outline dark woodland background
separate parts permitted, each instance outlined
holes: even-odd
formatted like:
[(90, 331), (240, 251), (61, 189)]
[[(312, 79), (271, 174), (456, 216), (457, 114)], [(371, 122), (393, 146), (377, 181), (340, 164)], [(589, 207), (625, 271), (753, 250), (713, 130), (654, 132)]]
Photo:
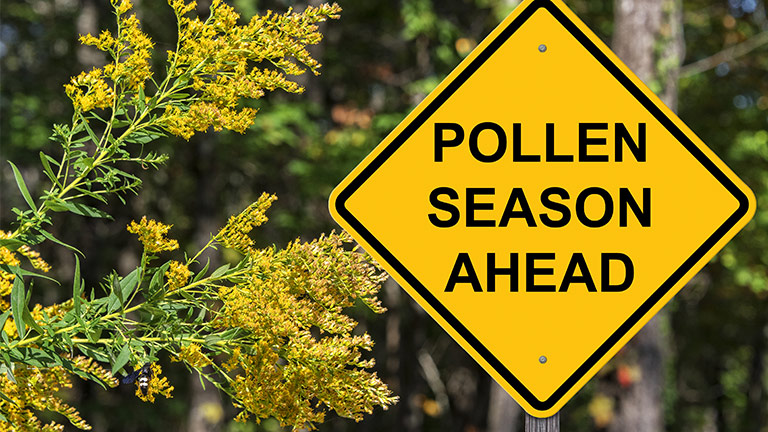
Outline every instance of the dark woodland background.
[[(191, 141), (168, 138), (157, 144), (172, 160), (158, 171), (136, 171), (146, 181), (139, 197), (129, 196), (126, 207), (112, 201), (113, 222), (72, 217), (58, 221), (56, 236), (86, 252), (84, 276), (93, 287), (114, 267), (124, 274), (138, 260), (138, 245), (124, 229), (127, 223), (144, 215), (173, 224), (174, 237), (195, 250), (232, 215), (266, 191), (280, 196), (258, 238), (260, 245), (283, 244), (298, 236), (307, 240), (336, 227), (326, 208), (329, 191), (517, 5), (516, 0), (345, 0), (342, 19), (324, 24), (325, 41), (313, 51), (324, 65), (321, 77), (299, 77), (308, 90), (302, 95), (272, 94), (262, 100), (255, 125), (246, 133), (197, 134)], [(562, 431), (702, 431), (768, 432), (768, 375), (766, 371), (768, 308), (768, 212), (759, 208), (755, 219), (639, 335), (566, 405), (561, 415)], [(768, 22), (765, 0), (565, 0), (572, 9), (752, 188), (760, 202), (768, 202)], [(13, 217), (9, 209), (21, 203), (6, 159), (16, 162), (32, 190), (42, 190), (38, 151), (54, 151), (48, 138), (53, 122), (67, 122), (72, 112), (62, 87), (69, 77), (104, 61), (99, 51), (78, 45), (77, 36), (113, 26), (108, 0), (3, 0), (0, 4), (0, 194), (0, 227), (8, 230)], [(495, 432), (523, 430), (521, 409), (392, 281), (380, 293), (390, 312), (380, 317), (361, 309), (352, 312), (376, 341), (377, 370), (402, 400), (388, 411), (378, 410), (359, 424), (331, 415), (321, 431), (428, 431)], [(143, 405), (128, 387), (107, 391), (79, 381), (68, 397), (97, 431), (278, 431), (280, 426), (268, 420), (259, 425), (232, 423), (233, 407), (177, 364), (163, 364), (176, 390), (174, 398)], [(159, 53), (156, 71), (162, 71), (163, 52), (175, 45), (175, 26), (170, 8), (161, 0), (135, 0), (136, 10)], [(267, 10), (303, 9), (307, 2), (283, 0), (233, 0), (244, 18)], [(42, 255), (63, 275), (71, 258), (65, 251), (45, 250)], [(36, 300), (47, 304), (69, 294), (51, 289)], [(197, 9), (205, 15), (206, 0)]]

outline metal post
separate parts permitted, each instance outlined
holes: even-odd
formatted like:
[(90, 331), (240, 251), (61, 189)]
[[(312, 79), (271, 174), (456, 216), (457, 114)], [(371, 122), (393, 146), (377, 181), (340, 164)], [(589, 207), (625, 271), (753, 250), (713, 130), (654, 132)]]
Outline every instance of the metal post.
[(554, 415), (554, 416), (546, 418), (536, 418), (525, 412), (525, 432), (560, 432), (559, 421), (559, 412)]

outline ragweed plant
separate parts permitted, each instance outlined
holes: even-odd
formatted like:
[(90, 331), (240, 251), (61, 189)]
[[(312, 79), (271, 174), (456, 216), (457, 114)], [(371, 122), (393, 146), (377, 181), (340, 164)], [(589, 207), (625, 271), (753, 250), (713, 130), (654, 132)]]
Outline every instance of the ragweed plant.
[[(195, 132), (228, 129), (243, 133), (257, 112), (242, 103), (276, 89), (297, 93), (303, 89), (287, 77), (309, 71), (317, 73), (320, 64), (309, 55), (307, 46), (321, 41), (317, 23), (338, 16), (340, 9), (336, 4), (308, 8), (302, 12), (267, 13), (242, 24), (235, 10), (218, 0), (213, 0), (207, 19), (191, 16), (197, 5), (181, 0), (168, 1), (176, 16), (178, 38), (175, 50), (168, 51), (165, 72), (158, 76), (150, 65), (155, 46), (133, 13), (130, 0), (112, 0), (116, 21), (115, 30), (81, 36), (81, 42), (107, 53), (110, 63), (75, 76), (63, 87), (75, 110), (69, 125), (55, 125), (51, 139), (63, 148), (60, 160), (40, 152), (41, 166), (51, 185), (35, 200), (15, 165), (10, 164), (27, 209), (12, 209), (17, 216), (13, 231), (0, 233), (0, 419), (3, 431), (63, 430), (63, 424), (41, 424), (36, 412), (48, 410), (60, 413), (79, 429), (90, 429), (74, 408), (64, 403), (56, 392), (71, 385), (72, 375), (110, 387), (117, 386), (117, 376), (136, 383), (136, 396), (152, 403), (157, 396), (171, 397), (173, 388), (156, 362), (166, 355), (230, 396), (241, 420), (274, 417), (284, 425), (312, 428), (329, 411), (357, 420), (377, 406), (387, 407), (396, 400), (361, 355), (374, 344), (367, 334), (353, 334), (356, 323), (344, 310), (360, 302), (376, 312), (384, 312), (376, 297), (384, 275), (379, 267), (354, 246), (346, 233), (332, 233), (307, 243), (296, 240), (283, 249), (256, 247), (249, 233), (267, 221), (266, 211), (277, 197), (267, 194), (226, 223), (196, 255), (179, 255), (179, 243), (170, 237), (171, 226), (145, 217), (127, 226), (144, 248), (137, 268), (126, 275), (108, 274), (99, 290), (88, 287), (79, 274), (81, 252), (55, 238), (47, 227), (54, 223), (53, 212), (69, 212), (88, 217), (106, 218), (110, 215), (92, 204), (137, 191), (142, 181), (122, 168), (127, 164), (156, 167), (168, 158), (146, 149), (154, 139), (170, 134), (189, 139)], [(33, 248), (46, 240), (75, 251), (73, 282), (57, 281), (45, 276), (50, 267)], [(29, 305), (34, 280), (41, 278), (72, 287), (71, 299), (50, 306)], [(236, 264), (212, 269), (198, 261), (202, 253), (221, 247), (237, 250), (243, 258)]]

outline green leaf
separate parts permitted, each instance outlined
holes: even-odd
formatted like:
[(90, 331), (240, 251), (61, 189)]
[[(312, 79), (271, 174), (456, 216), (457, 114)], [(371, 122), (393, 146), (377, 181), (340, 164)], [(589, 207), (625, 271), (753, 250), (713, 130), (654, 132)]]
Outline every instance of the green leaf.
[(108, 203), (107, 199), (103, 196), (101, 194), (95, 193), (87, 189), (79, 187), (76, 187), (75, 190), (80, 193), (91, 198), (106, 204), (107, 203)]
[(82, 125), (83, 125), (89, 136), (91, 140), (94, 145), (98, 144), (100, 140), (99, 140), (94, 132), (90, 127), (87, 122), (87, 120), (83, 119)]
[[(18, 404), (14, 401), (1, 392), (0, 393), (0, 398), (1, 398), (5, 401), (15, 406), (18, 406)], [(0, 416), (2, 416), (2, 421), (8, 422), (7, 418), (1, 413), (0, 412)]]
[(18, 347), (9, 351), (9, 355), (12, 361), (35, 367), (42, 368), (57, 366), (63, 365), (62, 364), (61, 358), (56, 354), (38, 348), (26, 347)]
[(139, 282), (140, 268), (137, 268), (124, 278), (120, 278), (114, 274), (111, 277), (111, 291), (108, 297), (108, 307), (107, 309), (109, 313), (113, 312), (125, 306), (126, 302), (137, 286)]
[(10, 161), (8, 161), (12, 168), (15, 178), (18, 187), (24, 199), (31, 209), (35, 212), (36, 208), (34, 202), (29, 192), (21, 174), (17, 167)]
[(23, 339), (26, 334), (26, 329), (23, 317), (23, 310), (26, 309), (26, 295), (22, 278), (17, 276), (14, 280), (11, 295), (11, 308), (18, 333), (19, 339)]
[(16, 250), (21, 246), (25, 244), (24, 242), (17, 239), (0, 239), (0, 247), (4, 247), (12, 251)]
[(73, 286), (73, 305), (75, 313), (75, 317), (78, 323), (81, 327), (85, 327), (85, 324), (82, 318), (81, 308), (82, 300), (81, 296), (82, 292), (82, 281), (80, 275), (80, 268), (79, 257), (75, 254), (75, 264)]
[(197, 275), (193, 278), (193, 282), (197, 282), (198, 281), (204, 277), (207, 271), (210, 264), (210, 259), (209, 259), (201, 271), (197, 273)]
[(0, 270), (16, 275), (18, 277), (29, 276), (33, 277), (37, 277), (48, 280), (54, 282), (59, 285), (61, 284), (56, 280), (47, 276), (29, 271), (17, 266), (11, 266), (7, 264), (0, 264)]
[(123, 298), (126, 300), (140, 283), (139, 279), (141, 274), (141, 268), (136, 268), (130, 273), (121, 280), (122, 292)]
[(42, 165), (45, 173), (50, 180), (57, 186), (61, 188), (61, 185), (56, 175), (52, 169), (49, 162), (49, 158), (42, 150), (39, 154)]
[(161, 309), (155, 306), (145, 303), (139, 310), (140, 314), (142, 317), (142, 322), (147, 322), (147, 324), (152, 325), (157, 324), (163, 321), (167, 314)]
[(27, 245), (32, 246), (37, 245), (42, 243), (47, 239), (42, 234), (36, 233), (30, 231), (19, 236), (18, 239), (23, 243)]
[(111, 215), (105, 212), (81, 203), (68, 202), (60, 200), (50, 206), (50, 208), (55, 211), (67, 211), (81, 216), (97, 218), (113, 219)]
[(15, 377), (13, 373), (13, 367), (11, 359), (7, 351), (1, 351), (0, 355), (3, 361), (3, 366), (4, 371), (11, 382), (16, 383)]
[(97, 361), (106, 363), (110, 361), (110, 358), (100, 350), (94, 349), (88, 345), (80, 344), (77, 348), (87, 356), (92, 358)]
[(126, 343), (122, 348), (112, 367), (112, 371), (111, 372), (114, 376), (116, 372), (120, 370), (123, 366), (127, 364), (130, 359), (131, 353), (130, 344)]
[(122, 128), (128, 126), (132, 123), (130, 120), (124, 120), (114, 119), (112, 123), (113, 128)]
[(4, 333), (4, 327), (6, 322), (10, 316), (11, 312), (11, 310), (7, 310), (1, 315), (0, 316), (0, 332)]
[(113, 288), (112, 290), (107, 298), (107, 313), (111, 313), (117, 310), (122, 306), (122, 302), (117, 292), (120, 292), (119, 282), (115, 281), (118, 286), (117, 288)]
[(154, 299), (155, 295), (161, 294), (164, 283), (164, 275), (167, 271), (170, 265), (170, 262), (167, 262), (161, 266), (162, 267), (157, 268), (150, 281), (149, 286), (147, 290), (147, 294), (150, 300)]
[(193, 323), (198, 324), (203, 324), (205, 321), (207, 310), (206, 308), (201, 308), (198, 315)]
[(141, 131), (130, 135), (123, 140), (127, 143), (138, 144), (146, 144), (159, 138), (165, 136), (164, 134), (156, 133), (149, 133)]
[(216, 278), (224, 274), (229, 270), (230, 266), (229, 264), (226, 264), (218, 268), (211, 274), (211, 278), (215, 279)]
[(42, 229), (40, 229), (40, 234), (44, 236), (45, 238), (69, 249), (81, 255), (81, 257), (85, 255), (77, 249), (72, 246), (69, 245), (54, 237), (53, 235), (46, 231)]
[(31, 314), (27, 306), (26, 301), (24, 306), (23, 313), (23, 319), (25, 323), (31, 327), (41, 335), (44, 335), (45, 331), (34, 319)]
[(89, 329), (86, 333), (87, 338), (93, 343), (96, 343), (101, 337), (103, 330), (102, 328), (96, 328), (94, 329)]
[(217, 333), (213, 334), (210, 334), (204, 338), (204, 343), (207, 345), (212, 345), (219, 342), (223, 340), (221, 336)]
[(167, 95), (167, 97), (168, 99), (177, 100), (185, 99), (189, 97), (190, 95), (186, 93), (174, 93)]
[(62, 333), (61, 336), (66, 346), (67, 347), (71, 349), (74, 345), (72, 339), (69, 334), (65, 332), (66, 333)]

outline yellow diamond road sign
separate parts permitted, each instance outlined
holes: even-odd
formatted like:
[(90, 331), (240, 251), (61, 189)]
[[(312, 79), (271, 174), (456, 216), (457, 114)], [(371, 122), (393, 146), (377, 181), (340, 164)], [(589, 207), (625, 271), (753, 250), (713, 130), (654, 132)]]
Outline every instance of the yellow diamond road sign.
[(331, 213), (391, 274), (530, 414), (542, 417), (554, 414), (656, 313), (745, 225), (755, 212), (754, 194), (559, 0), (527, 0), (496, 29), (335, 189), (331, 198)]

